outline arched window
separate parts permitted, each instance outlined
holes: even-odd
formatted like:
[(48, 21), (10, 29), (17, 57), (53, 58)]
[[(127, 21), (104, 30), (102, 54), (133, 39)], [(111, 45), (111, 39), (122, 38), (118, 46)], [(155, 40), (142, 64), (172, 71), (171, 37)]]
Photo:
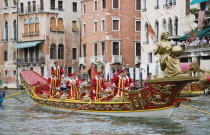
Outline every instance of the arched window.
[(169, 37), (173, 36), (173, 31), (172, 20), (173, 19), (169, 18), (168, 23), (168, 27)]
[(159, 24), (157, 20), (155, 22), (155, 31), (157, 40), (158, 42), (159, 34)]
[(176, 15), (174, 22), (174, 34), (177, 35), (178, 35), (178, 19)]
[(163, 31), (166, 31), (167, 27), (166, 26), (166, 20), (164, 18), (163, 20), (162, 24), (163, 22), (162, 27)]
[(148, 27), (148, 23), (146, 21), (145, 26), (145, 41), (148, 45), (149, 41), (147, 33)]
[(16, 74), (16, 70), (13, 70), (13, 76), (17, 75)]
[(15, 42), (17, 39), (17, 29), (16, 20), (14, 20), (13, 25), (13, 38)]
[(63, 32), (64, 32), (64, 27), (63, 20), (64, 19), (60, 18), (58, 20), (58, 31)]
[(51, 44), (50, 49), (50, 59), (56, 59), (56, 45), (55, 44)]
[(35, 19), (35, 34), (39, 34), (40, 30), (39, 29), (39, 18), (37, 16)]
[(30, 35), (33, 35), (34, 33), (34, 20), (31, 18), (30, 17), (29, 24), (29, 31)]
[(4, 61), (8, 61), (8, 51), (6, 49), (4, 52)]
[(64, 45), (60, 44), (58, 46), (58, 59), (64, 59)]
[(4, 38), (5, 36), (5, 41), (8, 41), (8, 22), (6, 20), (5, 25), (5, 31), (4, 36), (5, 34)]
[(50, 30), (53, 31), (57, 31), (56, 22), (56, 20), (53, 16), (50, 20)]
[(27, 19), (24, 19), (24, 35), (23, 33), (24, 36), (28, 35), (28, 24), (29, 26), (28, 22), (29, 23)]

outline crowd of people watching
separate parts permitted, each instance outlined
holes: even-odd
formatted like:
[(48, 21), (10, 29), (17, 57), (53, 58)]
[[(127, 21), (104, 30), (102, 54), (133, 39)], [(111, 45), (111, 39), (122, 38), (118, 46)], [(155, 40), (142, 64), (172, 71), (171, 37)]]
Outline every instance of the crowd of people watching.
[(189, 39), (185, 41), (180, 41), (176, 42), (172, 40), (170, 41), (172, 45), (178, 45), (182, 47), (197, 46), (207, 45), (210, 44), (210, 37), (200, 37), (202, 38), (197, 37), (196, 40), (190, 39)]

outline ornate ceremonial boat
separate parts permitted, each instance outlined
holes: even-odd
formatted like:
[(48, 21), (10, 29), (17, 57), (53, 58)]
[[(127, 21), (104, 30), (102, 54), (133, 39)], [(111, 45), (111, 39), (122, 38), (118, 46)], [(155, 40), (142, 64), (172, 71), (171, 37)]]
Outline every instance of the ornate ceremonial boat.
[[(191, 77), (179, 77), (150, 79), (144, 81), (147, 83), (147, 87), (145, 88), (128, 92), (123, 100), (117, 97), (107, 98), (97, 102), (92, 102), (89, 97), (85, 96), (80, 99), (75, 100), (62, 98), (63, 97), (50, 98), (46, 97), (44, 93), (49, 93), (49, 84), (47, 84), (47, 80), (37, 73), (33, 71), (22, 70), (20, 75), (22, 84), (27, 91), (27, 92), (35, 103), (41, 103), (40, 105), (47, 107), (56, 108), (61, 110), (65, 110), (69, 111), (82, 107), (75, 112), (88, 114), (107, 115), (111, 116), (130, 117), (155, 118), (168, 118), (172, 113), (174, 109), (179, 106), (180, 102), (186, 101), (190, 101), (190, 99), (183, 97), (179, 97), (180, 92), (184, 88), (186, 84), (192, 82), (197, 81), (201, 78), (199, 76)], [(206, 76), (208, 83), (210, 77)], [(204, 79), (200, 79), (204, 82), (207, 80)]]

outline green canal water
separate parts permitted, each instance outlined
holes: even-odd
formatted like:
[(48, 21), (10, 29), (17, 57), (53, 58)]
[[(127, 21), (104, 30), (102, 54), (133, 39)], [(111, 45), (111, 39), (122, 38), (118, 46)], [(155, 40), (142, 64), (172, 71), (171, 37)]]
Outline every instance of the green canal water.
[[(25, 112), (23, 110), (35, 104), (25, 92), (21, 94), (16, 96), (18, 98), (24, 101), (24, 103), (21, 103), (17, 100), (13, 98), (9, 98), (4, 100), (3, 104), (0, 108), (0, 135), (66, 135), (94, 135), (98, 134), (103, 135), (144, 135), (210, 135), (210, 114), (206, 114), (192, 110), (182, 107), (177, 108), (169, 119), (147, 119), (125, 118), (92, 115), (88, 115), (76, 113), (72, 113), (64, 117), (60, 118), (52, 118), (52, 116), (58, 116), (64, 113), (64, 112), (57, 110), (53, 110), (41, 107), (35, 107)], [(201, 97), (197, 98), (190, 103), (184, 103), (185, 105), (210, 112), (210, 95), (206, 97)], [(9, 90), (8, 93), (14, 93), (18, 91)]]

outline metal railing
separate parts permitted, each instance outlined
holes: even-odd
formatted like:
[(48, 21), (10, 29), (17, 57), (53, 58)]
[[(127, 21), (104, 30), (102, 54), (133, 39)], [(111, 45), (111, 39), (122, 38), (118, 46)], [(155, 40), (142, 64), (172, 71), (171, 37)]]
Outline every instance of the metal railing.
[(86, 57), (79, 57), (79, 64), (86, 64)]
[(120, 55), (112, 55), (112, 63), (118, 63), (122, 64), (122, 56)]
[(45, 64), (45, 57), (32, 57), (28, 58), (29, 57), (25, 58), (20, 58), (16, 59), (15, 64), (19, 65), (30, 64)]
[(90, 63), (96, 63), (97, 56), (90, 56)]
[(137, 64), (141, 63), (141, 57), (139, 56), (135, 56), (135, 64)]

